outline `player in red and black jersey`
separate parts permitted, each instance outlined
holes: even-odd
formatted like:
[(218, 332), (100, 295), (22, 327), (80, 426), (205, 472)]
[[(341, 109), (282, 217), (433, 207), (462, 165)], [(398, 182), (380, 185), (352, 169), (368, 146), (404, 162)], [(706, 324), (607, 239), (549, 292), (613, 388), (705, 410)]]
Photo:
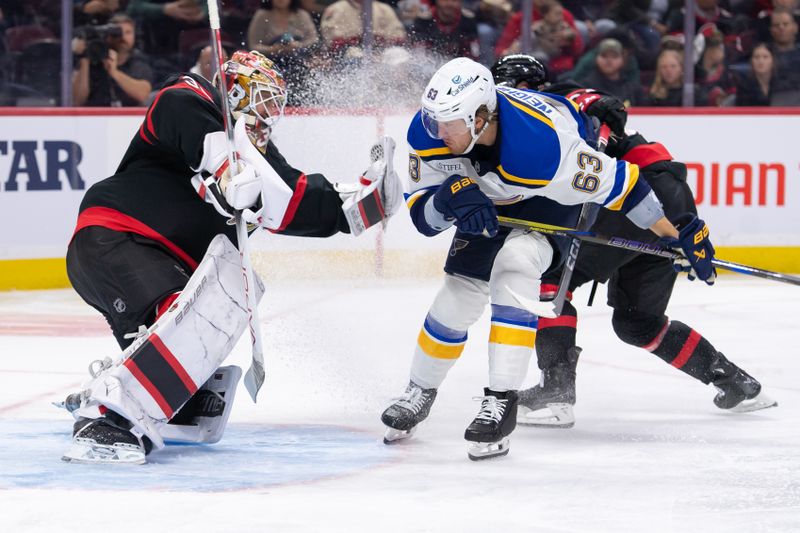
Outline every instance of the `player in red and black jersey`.
[[(613, 309), (612, 325), (617, 336), (626, 343), (645, 349), (704, 384), (713, 384), (719, 391), (713, 402), (720, 408), (738, 411), (754, 410), (778, 405), (763, 393), (758, 381), (731, 362), (706, 339), (688, 325), (668, 318), (665, 313), (678, 273), (669, 259), (583, 242), (569, 286), (568, 299), (576, 288), (590, 281), (608, 283), (608, 303)], [(639, 166), (641, 178), (646, 180), (662, 204), (667, 218), (679, 229), (696, 219), (697, 210), (692, 193), (686, 181), (686, 166), (674, 159), (662, 143), (647, 141), (640, 133), (626, 130), (627, 110), (617, 97), (567, 82), (549, 84), (547, 68), (532, 56), (515, 54), (500, 59), (491, 69), (497, 84), (564, 95), (580, 106), (581, 110), (611, 128), (612, 135), (605, 153)], [(528, 425), (570, 427), (575, 423), (572, 408), (575, 402), (575, 370), (581, 348), (576, 346), (577, 310), (566, 300), (561, 316), (554, 318), (539, 317), (535, 347), (542, 376), (541, 384), (520, 393), (519, 423)], [(657, 242), (653, 235), (636, 227), (624, 215), (601, 209), (591, 229), (599, 234), (624, 237), (642, 242)], [(560, 269), (542, 278), (540, 299), (545, 300), (554, 298), (562, 275)]]
[[(152, 323), (159, 302), (182, 287), (216, 235), (224, 234), (236, 245), (236, 230), (229, 222), (234, 210), (226, 203), (223, 175), (217, 168), (227, 165), (227, 150), (221, 135), (223, 124), (219, 92), (211, 83), (196, 74), (180, 74), (168, 80), (155, 98), (114, 175), (91, 186), (81, 204), (76, 229), (68, 249), (67, 262), (70, 279), (79, 294), (107, 318), (122, 348), (131, 342), (123, 336), (136, 331), (139, 325)], [(341, 204), (348, 194), (358, 194), (357, 188), (330, 183), (322, 174), (306, 174), (288, 164), (268, 135), (282, 115), (286, 99), (286, 84), (269, 60), (256, 53), (237, 52), (225, 68), (231, 70), (229, 96), (235, 120), (243, 117), (250, 140), (282, 182), (288, 189), (278, 192), (289, 200), (278, 206), (272, 224), (260, 222), (271, 231), (287, 235), (321, 237), (351, 231)], [(251, 223), (258, 223), (261, 198), (257, 195), (256, 206), (247, 210)], [(396, 207), (382, 197), (378, 215), (389, 216)], [(399, 184), (389, 186), (378, 188), (394, 194)], [(375, 180), (380, 161), (369, 177)]]
[[(198, 293), (179, 296), (202, 260), (215, 250), (221, 258), (226, 246), (209, 246), (225, 235), (228, 249), (237, 244), (233, 215), (237, 210), (254, 231), (260, 225), (273, 232), (294, 236), (325, 237), (341, 232), (357, 234), (394, 213), (402, 196), (402, 185), (389, 164), (391, 153), (376, 159), (362, 177), (352, 184), (331, 183), (321, 174), (306, 174), (290, 165), (269, 137), (286, 104), (286, 84), (270, 60), (258, 53), (238, 51), (225, 65), (228, 101), (235, 123), (232, 148), (238, 153), (239, 168), (233, 173), (228, 167), (229, 140), (224, 130), (220, 93), (214, 85), (196, 74), (181, 74), (169, 79), (157, 94), (114, 175), (93, 185), (82, 200), (76, 228), (67, 251), (67, 272), (74, 288), (85, 301), (102, 313), (123, 350), (146, 333), (145, 329), (162, 323), (177, 324), (179, 319), (158, 321), (158, 317), (179, 309), (172, 302), (185, 302), (187, 311), (196, 310), (200, 290), (208, 300), (213, 291), (205, 287), (205, 271), (199, 273)], [(159, 340), (151, 330), (147, 343), (156, 347), (145, 354), (135, 347), (134, 354), (93, 374), (97, 381), (110, 374), (122, 390), (129, 377), (122, 365), (133, 366), (138, 382), (130, 385), (122, 400), (139, 394), (144, 400), (108, 409), (109, 402), (96, 399), (107, 386), (89, 387), (78, 410), (73, 442), (79, 449), (68, 457), (83, 462), (97, 461), (103, 450), (112, 449), (110, 463), (131, 456), (130, 445), (138, 462), (148, 447), (135, 435), (144, 433), (153, 443), (163, 445), (153, 423), (166, 423), (215, 370), (197, 359), (220, 362), (229, 354), (230, 342), (203, 344), (200, 350), (179, 339), (203, 336), (194, 332), (173, 334), (172, 348), (165, 329)], [(232, 305), (231, 313), (222, 317), (222, 323), (208, 323), (210, 331), (223, 331), (242, 304), (220, 283), (225, 302), (211, 301), (204, 304), (213, 309)], [(244, 329), (240, 320), (234, 324), (236, 339)], [(241, 275), (233, 275), (236, 290), (241, 289)], [(384, 151), (394, 147), (391, 140), (385, 140)], [(136, 424), (148, 416), (152, 424)], [(223, 279), (218, 270), (208, 277)]]

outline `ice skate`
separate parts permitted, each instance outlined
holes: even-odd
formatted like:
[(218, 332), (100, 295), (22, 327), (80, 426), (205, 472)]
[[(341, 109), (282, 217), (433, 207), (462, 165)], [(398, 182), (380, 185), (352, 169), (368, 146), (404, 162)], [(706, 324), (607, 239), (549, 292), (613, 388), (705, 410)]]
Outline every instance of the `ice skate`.
[(148, 438), (140, 439), (123, 426), (131, 426), (123, 419), (110, 413), (106, 417), (94, 419), (82, 418), (75, 422), (72, 445), (62, 457), (63, 461), (86, 464), (143, 464), (150, 447)]
[(575, 385), (577, 360), (581, 350), (578, 346), (568, 350), (566, 363), (542, 370), (541, 383), (535, 386), (519, 392), (519, 404), (517, 421), (520, 425), (536, 427), (567, 428), (573, 427), (575, 421), (573, 409), (576, 400)]
[(723, 354), (719, 353), (712, 364), (711, 369), (714, 376), (712, 383), (718, 392), (714, 399), (714, 403), (719, 408), (738, 413), (749, 412), (777, 406), (777, 402), (763, 392), (760, 383), (746, 372), (727, 360)]
[(384, 444), (390, 444), (407, 439), (413, 435), (418, 424), (427, 418), (437, 393), (435, 388), (424, 389), (410, 380), (403, 395), (396, 399), (381, 415), (381, 421), (388, 427), (384, 437)]
[(510, 447), (509, 436), (516, 426), (518, 396), (516, 391), (497, 392), (485, 387), (484, 391), (485, 395), (481, 398), (482, 402), (478, 415), (465, 431), (465, 439), (472, 443), (468, 452), (469, 458), (474, 461), (507, 455)]

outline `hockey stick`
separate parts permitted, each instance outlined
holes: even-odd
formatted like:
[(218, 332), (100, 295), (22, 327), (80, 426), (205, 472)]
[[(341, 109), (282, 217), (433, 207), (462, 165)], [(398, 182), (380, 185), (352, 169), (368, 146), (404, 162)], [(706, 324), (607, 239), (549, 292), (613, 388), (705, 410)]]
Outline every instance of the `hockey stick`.
[[(256, 402), (258, 392), (265, 380), (263, 350), (255, 289), (254, 278), (250, 258), (247, 226), (242, 217), (242, 212), (237, 210), (234, 215), (238, 245), (241, 262), (245, 296), (247, 304), (249, 333), (251, 337), (252, 351), (252, 360), (251, 365), (244, 377), (244, 384), (252, 399)], [(237, 167), (237, 158), (234, 150), (233, 133), (227, 95), (227, 85), (225, 76), (220, 31), (220, 21), (217, 0), (207, 0), (213, 52), (217, 65), (221, 89), (221, 107), (223, 116), (224, 126), (228, 141), (228, 154), (229, 166), (232, 174)]]
[[(529, 230), (551, 235), (573, 237), (588, 242), (666, 258), (672, 260), (684, 258), (681, 253), (653, 244), (645, 243), (620, 237), (608, 237), (589, 231), (582, 231), (572, 228), (543, 224), (536, 222), (501, 216), (497, 218), (502, 226), (518, 229)], [(711, 263), (716, 267), (742, 274), (753, 276), (800, 286), (800, 277), (756, 268), (750, 266), (714, 258)]]
[[(570, 244), (570, 248), (566, 257), (561, 275), (557, 292), (552, 302), (552, 310), (553, 318), (561, 315), (566, 299), (570, 282), (573, 274), (580, 248), (581, 240), (573, 237)], [(583, 204), (577, 226), (578, 229), (588, 229), (592, 216), (589, 211), (595, 211), (594, 204)], [(610, 134), (610, 127), (604, 123), (599, 127), (597, 149), (600, 152), (604, 152), (607, 145)], [(539, 315), (542, 316), (549, 316), (549, 314)]]

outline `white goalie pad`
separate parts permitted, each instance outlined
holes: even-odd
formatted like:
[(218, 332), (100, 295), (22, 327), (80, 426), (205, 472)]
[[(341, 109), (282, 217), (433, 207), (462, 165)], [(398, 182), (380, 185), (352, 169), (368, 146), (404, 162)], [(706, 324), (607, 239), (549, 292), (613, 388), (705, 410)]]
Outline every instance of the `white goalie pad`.
[[(180, 295), (165, 313), (124, 352), (117, 361), (104, 364), (85, 387), (80, 408), (72, 413), (77, 417), (97, 418), (101, 406), (115, 411), (134, 424), (133, 434), (148, 436), (156, 449), (165, 445), (159, 430), (214, 373), (230, 353), (247, 326), (248, 314), (239, 252), (225, 235), (218, 235), (211, 243), (204, 258)], [(256, 283), (255, 299), (259, 301), (264, 291), (262, 282), (254, 275)]]

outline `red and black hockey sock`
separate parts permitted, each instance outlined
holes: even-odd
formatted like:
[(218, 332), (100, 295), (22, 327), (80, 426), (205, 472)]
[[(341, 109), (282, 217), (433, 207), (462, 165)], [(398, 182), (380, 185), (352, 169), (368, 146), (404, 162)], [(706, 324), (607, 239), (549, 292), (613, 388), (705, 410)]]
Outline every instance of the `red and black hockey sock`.
[(577, 322), (577, 312), (575, 308), (569, 301), (565, 301), (562, 313), (558, 318), (539, 317), (535, 347), (539, 369), (552, 368), (565, 358), (569, 349), (575, 347)]
[(645, 348), (655, 354), (674, 367), (706, 384), (712, 381), (711, 365), (715, 358), (717, 353), (713, 345), (696, 331), (679, 321), (667, 322), (663, 331)]

